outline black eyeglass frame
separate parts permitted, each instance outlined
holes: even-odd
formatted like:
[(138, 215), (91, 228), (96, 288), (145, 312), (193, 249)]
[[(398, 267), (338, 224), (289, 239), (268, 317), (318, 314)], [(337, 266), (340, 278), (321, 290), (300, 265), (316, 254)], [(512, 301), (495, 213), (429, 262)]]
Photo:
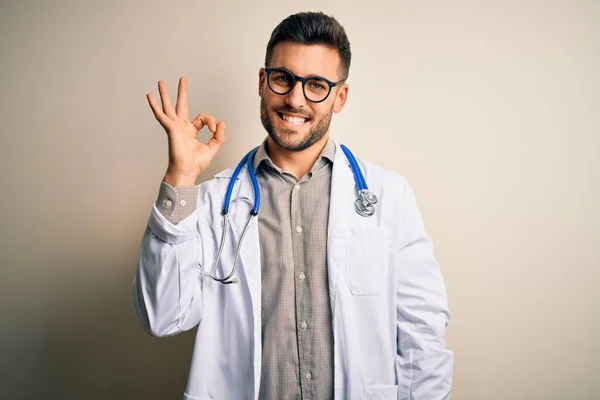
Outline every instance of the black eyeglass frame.
[[(345, 82), (347, 78), (334, 82), (327, 79), (319, 76), (301, 77), (294, 74), (290, 71), (284, 68), (265, 67), (265, 71), (267, 72), (267, 84), (270, 90), (274, 93), (280, 95), (286, 95), (291, 92), (294, 88), (297, 81), (302, 82), (302, 88), (304, 96), (307, 100), (313, 103), (320, 103), (326, 100), (330, 94), (333, 88), (341, 83)], [(326, 96), (322, 100), (316, 101), (310, 99), (306, 94), (305, 89), (305, 84), (310, 80), (322, 80), (328, 84), (329, 90)], [(293, 80), (289, 90), (283, 93), (278, 92), (273, 89), (270, 84), (270, 76), (272, 72), (284, 72), (290, 75)]]

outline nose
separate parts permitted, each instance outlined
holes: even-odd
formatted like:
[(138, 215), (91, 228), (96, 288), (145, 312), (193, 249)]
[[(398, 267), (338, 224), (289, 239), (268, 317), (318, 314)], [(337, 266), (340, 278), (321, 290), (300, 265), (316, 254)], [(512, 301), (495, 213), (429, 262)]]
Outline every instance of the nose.
[(306, 101), (303, 90), (302, 83), (301, 81), (297, 81), (291, 91), (287, 94), (286, 99), (286, 104), (293, 108), (301, 108), (305, 105)]

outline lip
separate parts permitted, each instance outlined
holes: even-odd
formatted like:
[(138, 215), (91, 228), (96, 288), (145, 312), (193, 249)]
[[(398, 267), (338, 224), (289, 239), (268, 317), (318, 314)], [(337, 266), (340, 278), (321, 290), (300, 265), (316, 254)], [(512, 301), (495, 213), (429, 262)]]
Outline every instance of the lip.
[(310, 120), (310, 117), (306, 116), (307, 115), (293, 113), (276, 111), (280, 116), (281, 118), (281, 115), (285, 115), (290, 117), (303, 118), (309, 120)]
[[(312, 119), (304, 115), (276, 111), (278, 112), (276, 112), (279, 118), (279, 121), (286, 126), (293, 129), (296, 128), (302, 127), (308, 124), (311, 120)], [(288, 122), (283, 119), (282, 115), (285, 115), (291, 117), (302, 118), (307, 120), (304, 123), (300, 125), (296, 125), (288, 123)]]

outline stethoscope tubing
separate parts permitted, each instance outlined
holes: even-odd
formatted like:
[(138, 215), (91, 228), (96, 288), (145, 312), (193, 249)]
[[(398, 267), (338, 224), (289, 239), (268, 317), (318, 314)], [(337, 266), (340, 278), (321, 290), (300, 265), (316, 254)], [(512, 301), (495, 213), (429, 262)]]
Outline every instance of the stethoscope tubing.
[(346, 146), (342, 144), (340, 146), (346, 157), (350, 165), (350, 167), (354, 175), (357, 186), (359, 191), (364, 190), (368, 190), (368, 188), (365, 180), (361, 170), (354, 156)]
[(248, 153), (246, 165), (250, 176), (254, 191), (254, 204), (252, 209), (251, 214), (255, 216), (257, 215), (260, 208), (260, 191), (258, 183), (253, 164), (255, 156), (258, 150), (258, 146)]
[[(241, 250), (241, 246), (253, 220), (258, 214), (260, 207), (260, 189), (253, 165), (254, 159), (259, 147), (255, 147), (243, 157), (235, 169), (228, 184), (224, 200), (222, 211), (222, 233), (218, 251), (210, 272), (203, 274), (222, 284), (228, 284), (240, 282), (238, 278), (234, 277), (239, 259)], [(229, 212), (233, 190), (240, 173), (244, 166), (246, 166), (253, 186), (254, 194), (254, 203), (247, 222), (236, 247), (236, 251), (233, 266), (229, 274), (223, 278), (216, 277), (216, 270), (224, 248), (229, 227)], [(340, 145), (352, 170), (359, 195), (358, 203), (361, 201), (369, 206), (371, 212), (366, 214), (357, 208), (357, 212), (363, 216), (371, 216), (374, 211), (373, 204), (377, 203), (377, 198), (369, 191), (364, 177), (356, 159), (348, 148), (344, 145)]]

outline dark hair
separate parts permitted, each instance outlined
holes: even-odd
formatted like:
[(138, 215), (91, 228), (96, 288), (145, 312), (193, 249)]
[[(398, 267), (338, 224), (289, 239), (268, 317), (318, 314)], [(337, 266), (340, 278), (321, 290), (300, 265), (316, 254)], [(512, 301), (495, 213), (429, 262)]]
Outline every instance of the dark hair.
[(279, 42), (286, 41), (309, 45), (314, 44), (320, 44), (328, 46), (338, 51), (341, 63), (341, 79), (347, 78), (351, 61), (351, 53), (350, 44), (344, 29), (338, 21), (333, 16), (329, 16), (321, 12), (303, 12), (291, 15), (279, 23), (272, 33), (266, 49), (265, 64), (268, 66), (272, 56), (274, 48)]

